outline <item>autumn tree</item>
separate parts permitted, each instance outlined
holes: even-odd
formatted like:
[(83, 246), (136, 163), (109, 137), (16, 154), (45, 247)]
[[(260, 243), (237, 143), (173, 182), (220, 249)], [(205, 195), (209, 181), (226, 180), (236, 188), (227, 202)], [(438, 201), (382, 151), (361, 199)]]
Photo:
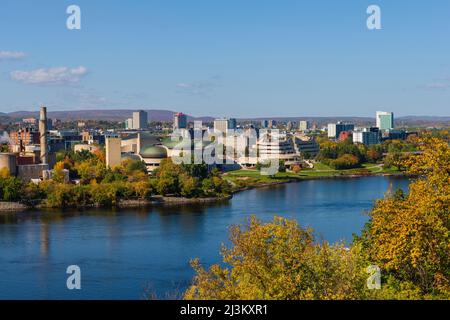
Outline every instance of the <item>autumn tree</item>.
[(404, 165), (408, 168), (408, 172), (421, 176), (409, 186), (409, 194), (388, 193), (384, 199), (378, 201), (370, 214), (371, 221), (366, 226), (361, 238), (357, 239), (357, 243), (362, 244), (362, 248), (368, 262), (378, 265), (382, 269), (384, 281), (398, 290), (404, 289), (421, 297), (450, 297), (450, 145), (445, 141), (434, 138), (421, 139), (420, 149), (422, 154), (412, 155), (404, 161)]
[(8, 168), (2, 168), (0, 171), (0, 200), (7, 201), (16, 201), (20, 199), (21, 194), (23, 186), (21, 179), (10, 175)]
[(52, 179), (56, 182), (60, 183), (64, 183), (65, 181), (65, 175), (64, 171), (65, 167), (65, 163), (64, 161), (60, 161), (56, 163), (53, 170), (53, 174)]
[(298, 226), (297, 222), (278, 217), (275, 217), (271, 223), (263, 223), (253, 216), (246, 227), (234, 226), (230, 228), (230, 239), (232, 246), (222, 248), (223, 262), (229, 267), (223, 267), (217, 264), (212, 266), (207, 270), (202, 267), (197, 259), (191, 263), (196, 272), (192, 286), (185, 293), (185, 299), (230, 299), (234, 300), (249, 299), (354, 299), (361, 297), (364, 288), (366, 276), (358, 264), (356, 248), (349, 249), (340, 244), (316, 243), (311, 230), (306, 230)]
[(292, 171), (296, 174), (300, 173), (301, 169), (301, 166), (299, 165), (295, 165), (292, 167)]

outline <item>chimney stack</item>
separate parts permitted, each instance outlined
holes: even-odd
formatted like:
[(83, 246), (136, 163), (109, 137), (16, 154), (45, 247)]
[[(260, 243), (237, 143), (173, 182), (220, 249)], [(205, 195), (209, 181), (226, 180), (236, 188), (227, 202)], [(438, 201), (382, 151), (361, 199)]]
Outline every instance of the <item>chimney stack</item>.
[(47, 109), (45, 106), (41, 106), (40, 109), (39, 131), (40, 133), (40, 159), (42, 164), (48, 164), (48, 157), (47, 136)]

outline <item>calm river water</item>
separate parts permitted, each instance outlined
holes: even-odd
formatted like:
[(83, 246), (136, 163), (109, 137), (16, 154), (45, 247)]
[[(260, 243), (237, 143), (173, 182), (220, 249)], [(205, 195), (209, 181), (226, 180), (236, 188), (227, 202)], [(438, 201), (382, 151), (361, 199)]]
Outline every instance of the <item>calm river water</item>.
[[(221, 261), (219, 251), (221, 244), (227, 241), (228, 225), (245, 223), (249, 215), (254, 214), (264, 221), (271, 220), (274, 215), (296, 219), (301, 225), (312, 227), (319, 238), (334, 242), (340, 240), (351, 241), (353, 233), (358, 233), (368, 219), (365, 212), (372, 207), (374, 200), (383, 196), (391, 183), (394, 188), (400, 187), (406, 190), (409, 182), (407, 178), (381, 177), (366, 177), (362, 178), (306, 181), (239, 193), (229, 202), (211, 205), (172, 207), (158, 207), (142, 210), (66, 212), (28, 213), (9, 215), (0, 215), (0, 299), (142, 299), (145, 293), (156, 293), (161, 299), (174, 297), (176, 292), (183, 292), (194, 274), (188, 263), (191, 258), (198, 257), (207, 265)], [(70, 265), (78, 265), (81, 269), (81, 290), (68, 290), (66, 286), (66, 268)]]

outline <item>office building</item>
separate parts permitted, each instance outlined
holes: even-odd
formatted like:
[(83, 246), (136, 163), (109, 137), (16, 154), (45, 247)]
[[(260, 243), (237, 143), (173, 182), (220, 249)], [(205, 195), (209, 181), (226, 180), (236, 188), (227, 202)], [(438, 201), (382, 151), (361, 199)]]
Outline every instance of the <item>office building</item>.
[(336, 122), (338, 123), (332, 123), (328, 124), (328, 137), (331, 138), (338, 138), (341, 132), (346, 131), (353, 131), (354, 129), (354, 124), (348, 124), (340, 122)]
[(181, 129), (187, 129), (187, 116), (184, 114), (180, 112), (174, 114), (173, 128), (174, 130)]
[(394, 128), (394, 114), (391, 112), (377, 111), (376, 114), (376, 127), (377, 127), (381, 130), (393, 130)]
[(39, 144), (40, 142), (40, 135), (38, 131), (36, 131), (32, 128), (24, 128), (16, 131), (11, 132), (9, 136), (12, 145), (20, 145), (24, 146), (28, 145)]
[(134, 129), (133, 128), (133, 118), (128, 118), (125, 122), (125, 129), (130, 130)]
[(214, 120), (214, 131), (217, 132), (221, 132), (226, 135), (227, 134), (229, 130), (235, 130), (236, 128), (236, 119), (230, 118), (232, 119), (224, 118), (220, 118), (222, 119), (218, 119)]
[(378, 128), (362, 128), (364, 129), (360, 129), (353, 131), (353, 142), (356, 143), (361, 143), (365, 145), (368, 145), (379, 144), (381, 139), (380, 134)]
[(148, 116), (147, 112), (141, 110), (139, 111), (133, 112), (133, 116), (132, 120), (133, 124), (133, 129), (138, 130), (146, 129), (147, 128), (148, 120)]
[(395, 130), (386, 130), (382, 132), (382, 138), (386, 140), (406, 140), (408, 136), (408, 133), (404, 130), (397, 130), (393, 129)]
[(300, 121), (299, 124), (299, 130), (302, 131), (306, 131), (310, 129), (310, 125), (309, 121)]
[(285, 135), (280, 136), (274, 135), (270, 132), (265, 132), (258, 140), (257, 144), (259, 156), (259, 161), (263, 162), (268, 159), (277, 159), (284, 162), (287, 167), (299, 164), (301, 159), (300, 158), (296, 151), (293, 139), (292, 137)]
[(304, 157), (306, 156), (309, 157), (313, 157), (317, 155), (319, 153), (320, 149), (319, 145), (316, 141), (316, 140), (312, 138), (305, 135), (296, 135), (294, 138), (295, 143), (294, 144), (295, 149), (297, 153), (298, 154)]

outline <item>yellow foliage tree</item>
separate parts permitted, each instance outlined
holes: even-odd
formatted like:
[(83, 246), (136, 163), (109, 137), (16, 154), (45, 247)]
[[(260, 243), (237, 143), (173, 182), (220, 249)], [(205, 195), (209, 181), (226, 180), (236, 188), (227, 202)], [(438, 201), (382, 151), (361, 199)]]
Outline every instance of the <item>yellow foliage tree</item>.
[(54, 181), (59, 183), (63, 183), (65, 179), (65, 175), (63, 170), (65, 169), (65, 163), (64, 161), (60, 161), (56, 163), (54, 167), (53, 179)]
[(419, 291), (422, 297), (450, 297), (450, 158), (450, 147), (446, 141), (434, 138), (425, 138), (420, 141), (422, 154), (413, 155), (404, 162), (410, 173), (419, 175), (418, 179), (410, 184), (408, 195), (389, 194), (383, 199), (378, 201), (370, 214), (371, 219), (366, 227), (360, 240), (368, 262), (376, 264), (382, 269), (385, 281), (390, 282), (395, 286), (407, 284), (410, 289)]
[(0, 178), (6, 179), (10, 177), (10, 173), (8, 169), (9, 168), (3, 167), (5, 168), (0, 169)]
[(356, 248), (349, 249), (340, 244), (333, 245), (315, 243), (311, 230), (302, 229), (296, 222), (277, 217), (270, 223), (264, 224), (252, 216), (248, 225), (245, 229), (238, 226), (231, 227), (230, 238), (233, 246), (230, 248), (222, 247), (223, 261), (231, 267), (225, 268), (215, 264), (206, 271), (196, 259), (191, 263), (197, 274), (192, 285), (185, 294), (185, 299), (230, 299), (234, 300), (251, 299), (356, 299), (362, 295), (366, 277), (358, 263)]

